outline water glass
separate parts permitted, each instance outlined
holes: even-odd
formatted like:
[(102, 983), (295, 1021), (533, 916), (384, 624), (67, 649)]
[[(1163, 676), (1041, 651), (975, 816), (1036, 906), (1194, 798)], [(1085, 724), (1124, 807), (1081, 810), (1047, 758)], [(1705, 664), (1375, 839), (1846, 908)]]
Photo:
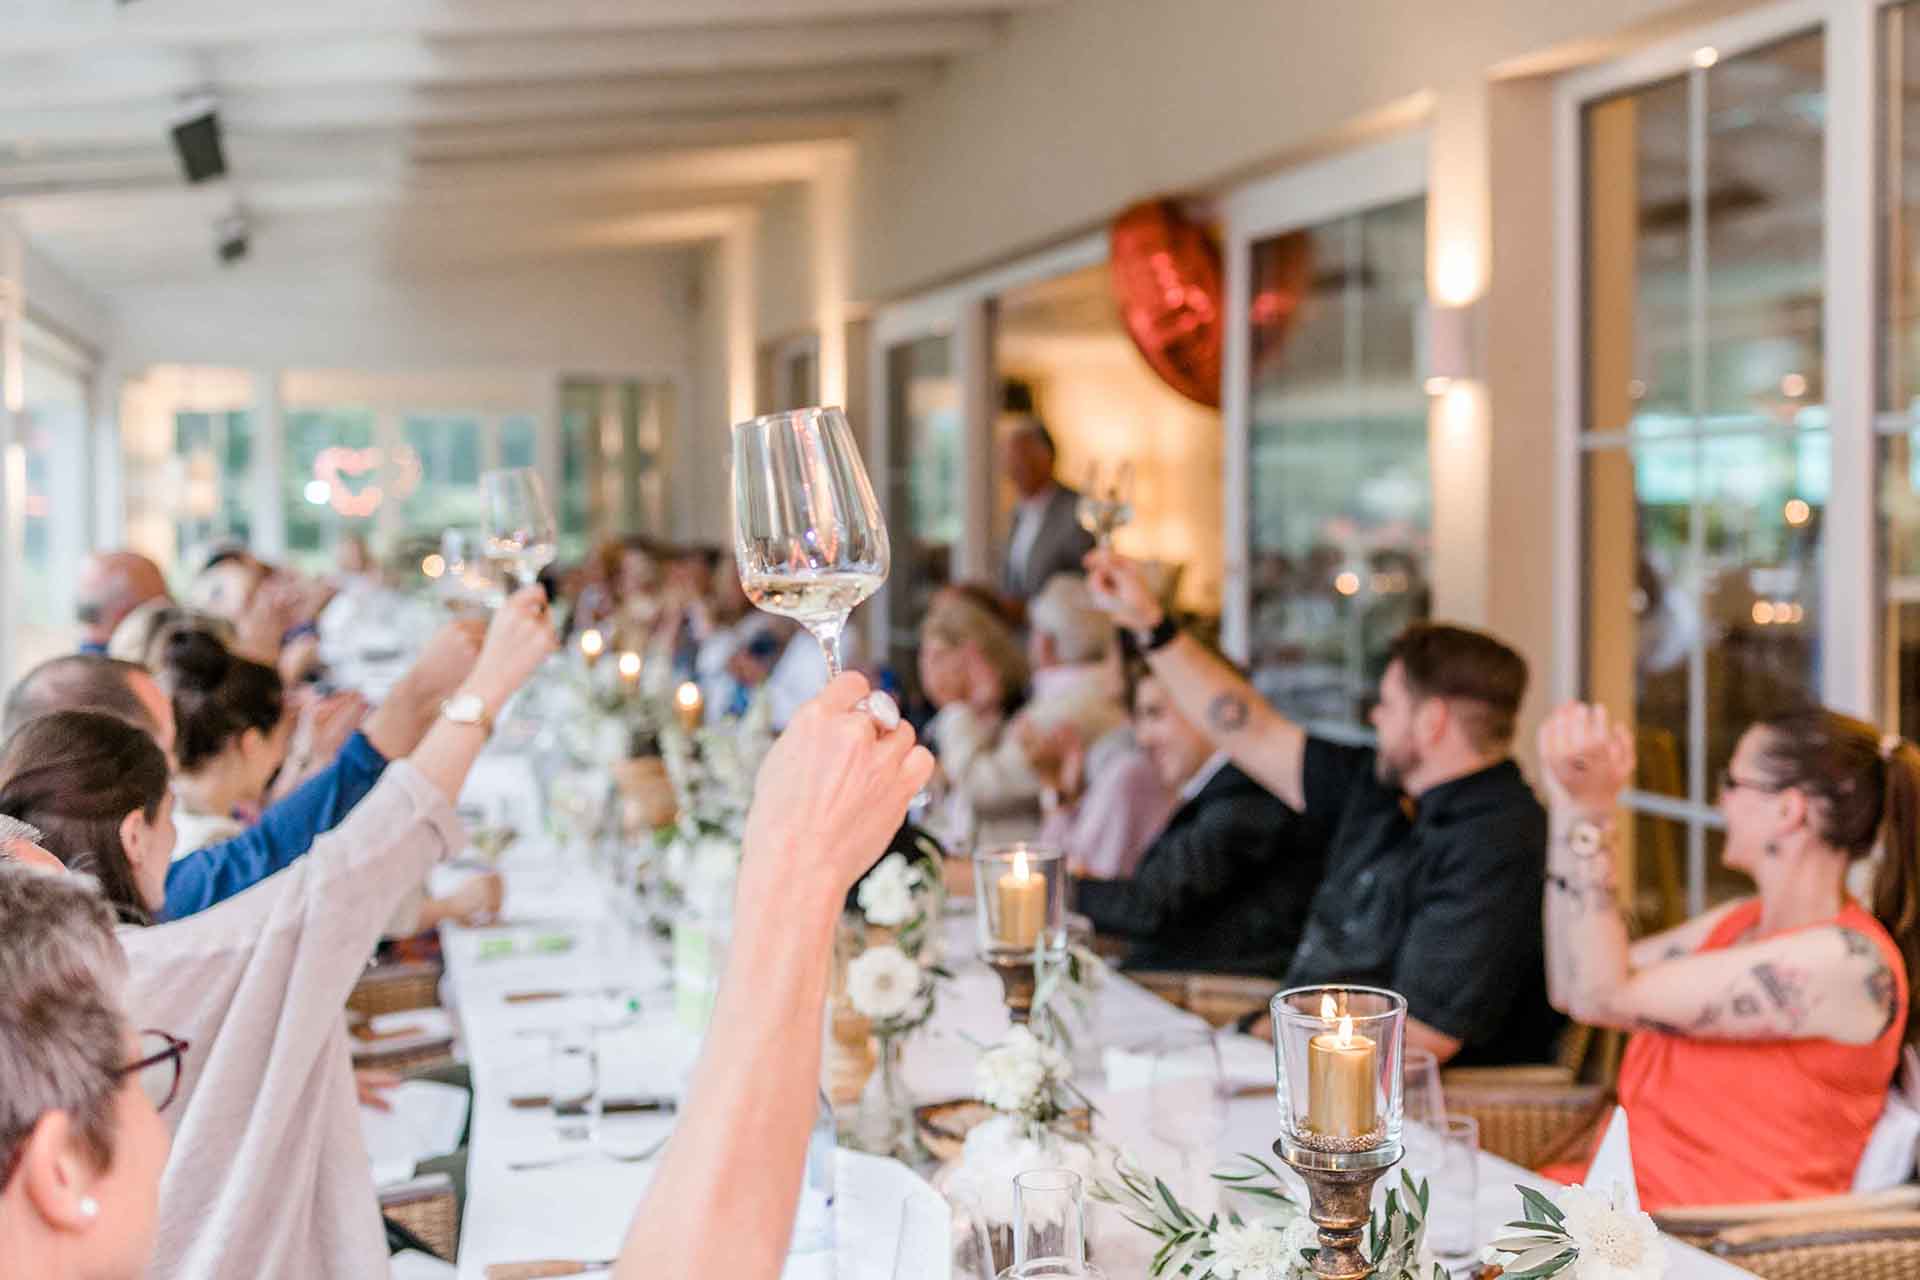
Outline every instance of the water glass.
[(1477, 1122), (1472, 1116), (1445, 1115), (1437, 1129), (1439, 1140), (1429, 1177), (1430, 1195), (1427, 1241), (1437, 1258), (1451, 1267), (1472, 1259), (1480, 1245), (1476, 1216), (1479, 1137)]
[(1013, 1264), (1016, 1269), (1031, 1263), (1056, 1262), (1074, 1269), (1085, 1264), (1083, 1183), (1079, 1174), (1066, 1170), (1034, 1170), (1017, 1175), (1014, 1181)]
[[(601, 1114), (601, 1096), (597, 1047), (592, 1027), (577, 1027), (555, 1033), (551, 1043), (551, 1104), (562, 1138), (584, 1137), (589, 1143), (598, 1143)], [(571, 1118), (585, 1116), (585, 1126), (568, 1123)]]
[(1446, 1113), (1437, 1057), (1429, 1050), (1410, 1046), (1404, 1050), (1403, 1061), (1403, 1142), (1406, 1150), (1405, 1166), (1416, 1178), (1427, 1174), (1433, 1165)]

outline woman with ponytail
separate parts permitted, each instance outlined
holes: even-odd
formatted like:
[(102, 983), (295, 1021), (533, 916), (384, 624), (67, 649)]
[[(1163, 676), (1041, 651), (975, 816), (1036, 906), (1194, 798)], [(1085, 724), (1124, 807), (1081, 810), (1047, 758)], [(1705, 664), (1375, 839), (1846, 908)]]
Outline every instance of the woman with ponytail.
[[(1650, 1210), (1693, 1204), (1774, 1201), (1845, 1193), (1883, 1107), (1909, 1026), (1908, 977), (1920, 960), (1920, 749), (1858, 720), (1819, 708), (1790, 711), (1757, 722), (1743, 734), (1720, 780), (1718, 806), (1726, 822), (1725, 864), (1754, 878), (1757, 895), (1727, 903), (1660, 935), (1630, 943), (1616, 886), (1616, 802), (1633, 775), (1633, 739), (1602, 707), (1570, 703), (1547, 718), (1538, 738), (1553, 814), (1546, 898), (1549, 991), (1555, 1005), (1584, 1023), (1633, 1031), (1617, 1085), (1630, 1119), (1635, 1170), (1643, 1206)], [(1869, 909), (1846, 892), (1847, 867), (1875, 851), (1882, 850)], [(1572, 1181), (1585, 1171), (1579, 1166), (1546, 1171)]]
[(289, 712), (280, 675), (271, 667), (234, 655), (217, 637), (202, 629), (182, 628), (166, 638), (160, 673), (162, 685), (171, 692), (177, 728), (176, 824), (180, 830), (176, 858), (240, 833), (244, 828), (243, 816), (258, 811), (275, 776), (285, 762), (296, 718)]

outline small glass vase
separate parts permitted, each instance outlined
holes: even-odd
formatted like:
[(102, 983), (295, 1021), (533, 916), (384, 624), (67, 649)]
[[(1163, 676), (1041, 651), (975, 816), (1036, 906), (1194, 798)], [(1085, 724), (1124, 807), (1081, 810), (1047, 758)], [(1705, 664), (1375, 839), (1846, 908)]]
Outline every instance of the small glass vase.
[(870, 1154), (894, 1158), (913, 1166), (927, 1160), (918, 1138), (914, 1104), (902, 1072), (902, 1054), (906, 1033), (875, 1030), (874, 1039), (877, 1066), (862, 1092), (854, 1132), (855, 1146)]

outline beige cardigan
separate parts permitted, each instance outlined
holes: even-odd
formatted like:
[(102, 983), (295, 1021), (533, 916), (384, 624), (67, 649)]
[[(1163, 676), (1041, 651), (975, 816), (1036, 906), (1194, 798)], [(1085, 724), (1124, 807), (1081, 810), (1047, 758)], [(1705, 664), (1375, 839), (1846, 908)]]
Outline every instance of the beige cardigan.
[(407, 762), (399, 760), (335, 830), (317, 838), (309, 855), (240, 895), (187, 920), (119, 932), (130, 962), (128, 1008), (136, 1027), (162, 1029), (190, 1041), (180, 1095), (166, 1114), (175, 1140), (162, 1182), (157, 1245), (148, 1280), (253, 1280), (266, 1275), (334, 1280), (370, 1280), (390, 1274), (385, 1239), (361, 1132), (342, 1009), (397, 901), (423, 881), (432, 864), (462, 848), (464, 836), (448, 800)]

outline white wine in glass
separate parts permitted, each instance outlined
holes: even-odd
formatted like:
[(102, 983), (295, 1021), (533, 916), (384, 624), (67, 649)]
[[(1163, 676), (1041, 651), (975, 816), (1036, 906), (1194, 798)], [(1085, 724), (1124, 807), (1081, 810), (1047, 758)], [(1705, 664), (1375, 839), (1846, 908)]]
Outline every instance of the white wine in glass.
[(554, 560), (557, 553), (557, 524), (539, 475), (528, 467), (488, 471), (481, 477), (487, 510), (486, 556), (503, 567), (518, 586), (533, 585), (541, 571)]
[(1101, 466), (1096, 462), (1089, 467), (1086, 487), (1078, 500), (1076, 514), (1080, 525), (1095, 537), (1098, 545), (1103, 549), (1110, 547), (1113, 534), (1132, 520), (1132, 466), (1130, 462), (1120, 462), (1113, 471), (1109, 483), (1101, 485)]
[(880, 588), (890, 568), (890, 548), (886, 526), (844, 414), (839, 408), (811, 408), (763, 416), (736, 426), (733, 431), (733, 507), (736, 562), (744, 592), (761, 609), (793, 618), (814, 634), (826, 656), (830, 677), (841, 673), (839, 642), (850, 612)]

